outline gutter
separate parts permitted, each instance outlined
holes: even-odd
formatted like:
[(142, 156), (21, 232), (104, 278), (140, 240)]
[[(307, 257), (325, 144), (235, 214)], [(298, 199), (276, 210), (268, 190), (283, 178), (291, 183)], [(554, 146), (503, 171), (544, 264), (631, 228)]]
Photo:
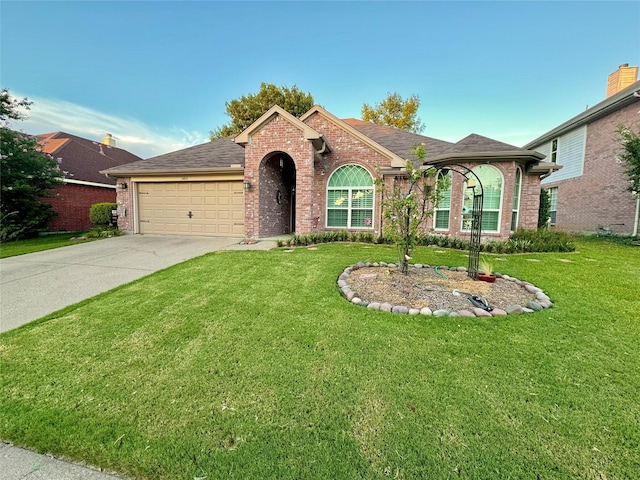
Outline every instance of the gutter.
[(244, 173), (244, 167), (216, 167), (210, 168), (198, 167), (200, 168), (178, 169), (167, 171), (166, 169), (158, 170), (145, 169), (131, 170), (111, 170), (113, 169), (99, 171), (106, 176), (113, 178), (135, 176), (171, 176), (183, 174), (197, 175), (198, 174), (211, 174), (220, 173), (233, 174)]
[[(625, 92), (626, 89), (584, 112), (576, 116), (525, 145), (521, 148), (527, 149), (534, 148), (565, 133), (578, 127), (592, 122), (612, 112), (620, 109), (637, 101), (636, 98), (640, 97), (640, 82), (637, 82), (628, 88), (629, 92)], [(619, 94), (619, 98), (614, 98)]]

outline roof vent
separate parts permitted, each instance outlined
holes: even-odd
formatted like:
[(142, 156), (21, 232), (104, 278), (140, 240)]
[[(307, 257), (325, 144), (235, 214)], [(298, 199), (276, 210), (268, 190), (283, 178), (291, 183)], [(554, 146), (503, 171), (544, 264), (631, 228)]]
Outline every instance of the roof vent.
[(107, 133), (105, 137), (102, 140), (102, 144), (112, 147), (114, 147), (116, 146), (116, 142), (112, 135), (113, 134)]
[(608, 80), (606, 97), (608, 98), (629, 86), (637, 81), (638, 71), (638, 67), (629, 67), (629, 63), (625, 63), (620, 65), (617, 70), (609, 75)]

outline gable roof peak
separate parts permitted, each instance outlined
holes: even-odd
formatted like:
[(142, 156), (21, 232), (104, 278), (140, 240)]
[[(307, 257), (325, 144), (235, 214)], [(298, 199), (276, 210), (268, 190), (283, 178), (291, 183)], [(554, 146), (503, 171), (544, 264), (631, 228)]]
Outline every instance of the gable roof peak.
[(287, 121), (302, 131), (305, 139), (313, 142), (317, 149), (321, 149), (316, 144), (323, 138), (321, 134), (276, 104), (272, 107), (253, 123), (242, 132), (236, 136), (234, 140), (237, 144), (244, 145), (249, 144), (251, 140), (251, 136), (265, 125), (271, 121), (274, 117), (279, 116)]

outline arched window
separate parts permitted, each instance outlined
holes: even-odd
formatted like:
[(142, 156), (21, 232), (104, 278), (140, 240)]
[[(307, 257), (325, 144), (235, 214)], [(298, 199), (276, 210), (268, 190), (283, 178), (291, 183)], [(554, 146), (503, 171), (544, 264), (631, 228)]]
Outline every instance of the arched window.
[[(481, 181), (484, 193), (481, 230), (488, 232), (499, 232), (501, 212), (502, 191), (503, 183), (502, 175), (499, 170), (494, 167), (487, 165), (481, 165), (471, 169)], [(466, 188), (466, 181), (464, 187), (464, 198), (462, 216), (462, 230), (470, 230), (471, 226), (471, 214), (473, 206), (473, 191)], [(479, 191), (479, 186), (474, 187)]]
[(438, 171), (437, 184), (440, 188), (438, 195), (438, 202), (434, 212), (434, 228), (437, 230), (449, 230), (449, 223), (451, 200), (451, 172), (446, 169)]
[(514, 190), (513, 206), (512, 210), (511, 223), (511, 231), (516, 231), (518, 223), (519, 207), (521, 191), (522, 173), (520, 167), (517, 167), (516, 170)]
[(373, 216), (374, 194), (373, 179), (370, 173), (364, 168), (357, 165), (349, 164), (338, 168), (331, 175), (328, 182), (327, 193), (327, 228), (358, 228), (373, 229)]

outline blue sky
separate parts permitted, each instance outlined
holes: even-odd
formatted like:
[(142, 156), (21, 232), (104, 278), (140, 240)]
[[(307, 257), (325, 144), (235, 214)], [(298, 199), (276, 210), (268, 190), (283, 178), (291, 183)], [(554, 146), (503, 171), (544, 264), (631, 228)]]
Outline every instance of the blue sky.
[(519, 147), (605, 98), (607, 76), (621, 64), (640, 65), (640, 1), (569, 2), (544, 1), (358, 2), (226, 2), (204, 1), (16, 2), (0, 1), (0, 84), (16, 96), (27, 96), (34, 104), (27, 121), (13, 125), (31, 134), (61, 130), (98, 140), (108, 131), (118, 139), (118, 145), (145, 158), (207, 141), (209, 131), (227, 121), (225, 102), (259, 90), (261, 82), (297, 87), (314, 95), (315, 102), (341, 118), (360, 117), (362, 103), (375, 104), (394, 91), (405, 97), (416, 94), (422, 99), (419, 115), (426, 127), (424, 134), (453, 142), (475, 132)]

